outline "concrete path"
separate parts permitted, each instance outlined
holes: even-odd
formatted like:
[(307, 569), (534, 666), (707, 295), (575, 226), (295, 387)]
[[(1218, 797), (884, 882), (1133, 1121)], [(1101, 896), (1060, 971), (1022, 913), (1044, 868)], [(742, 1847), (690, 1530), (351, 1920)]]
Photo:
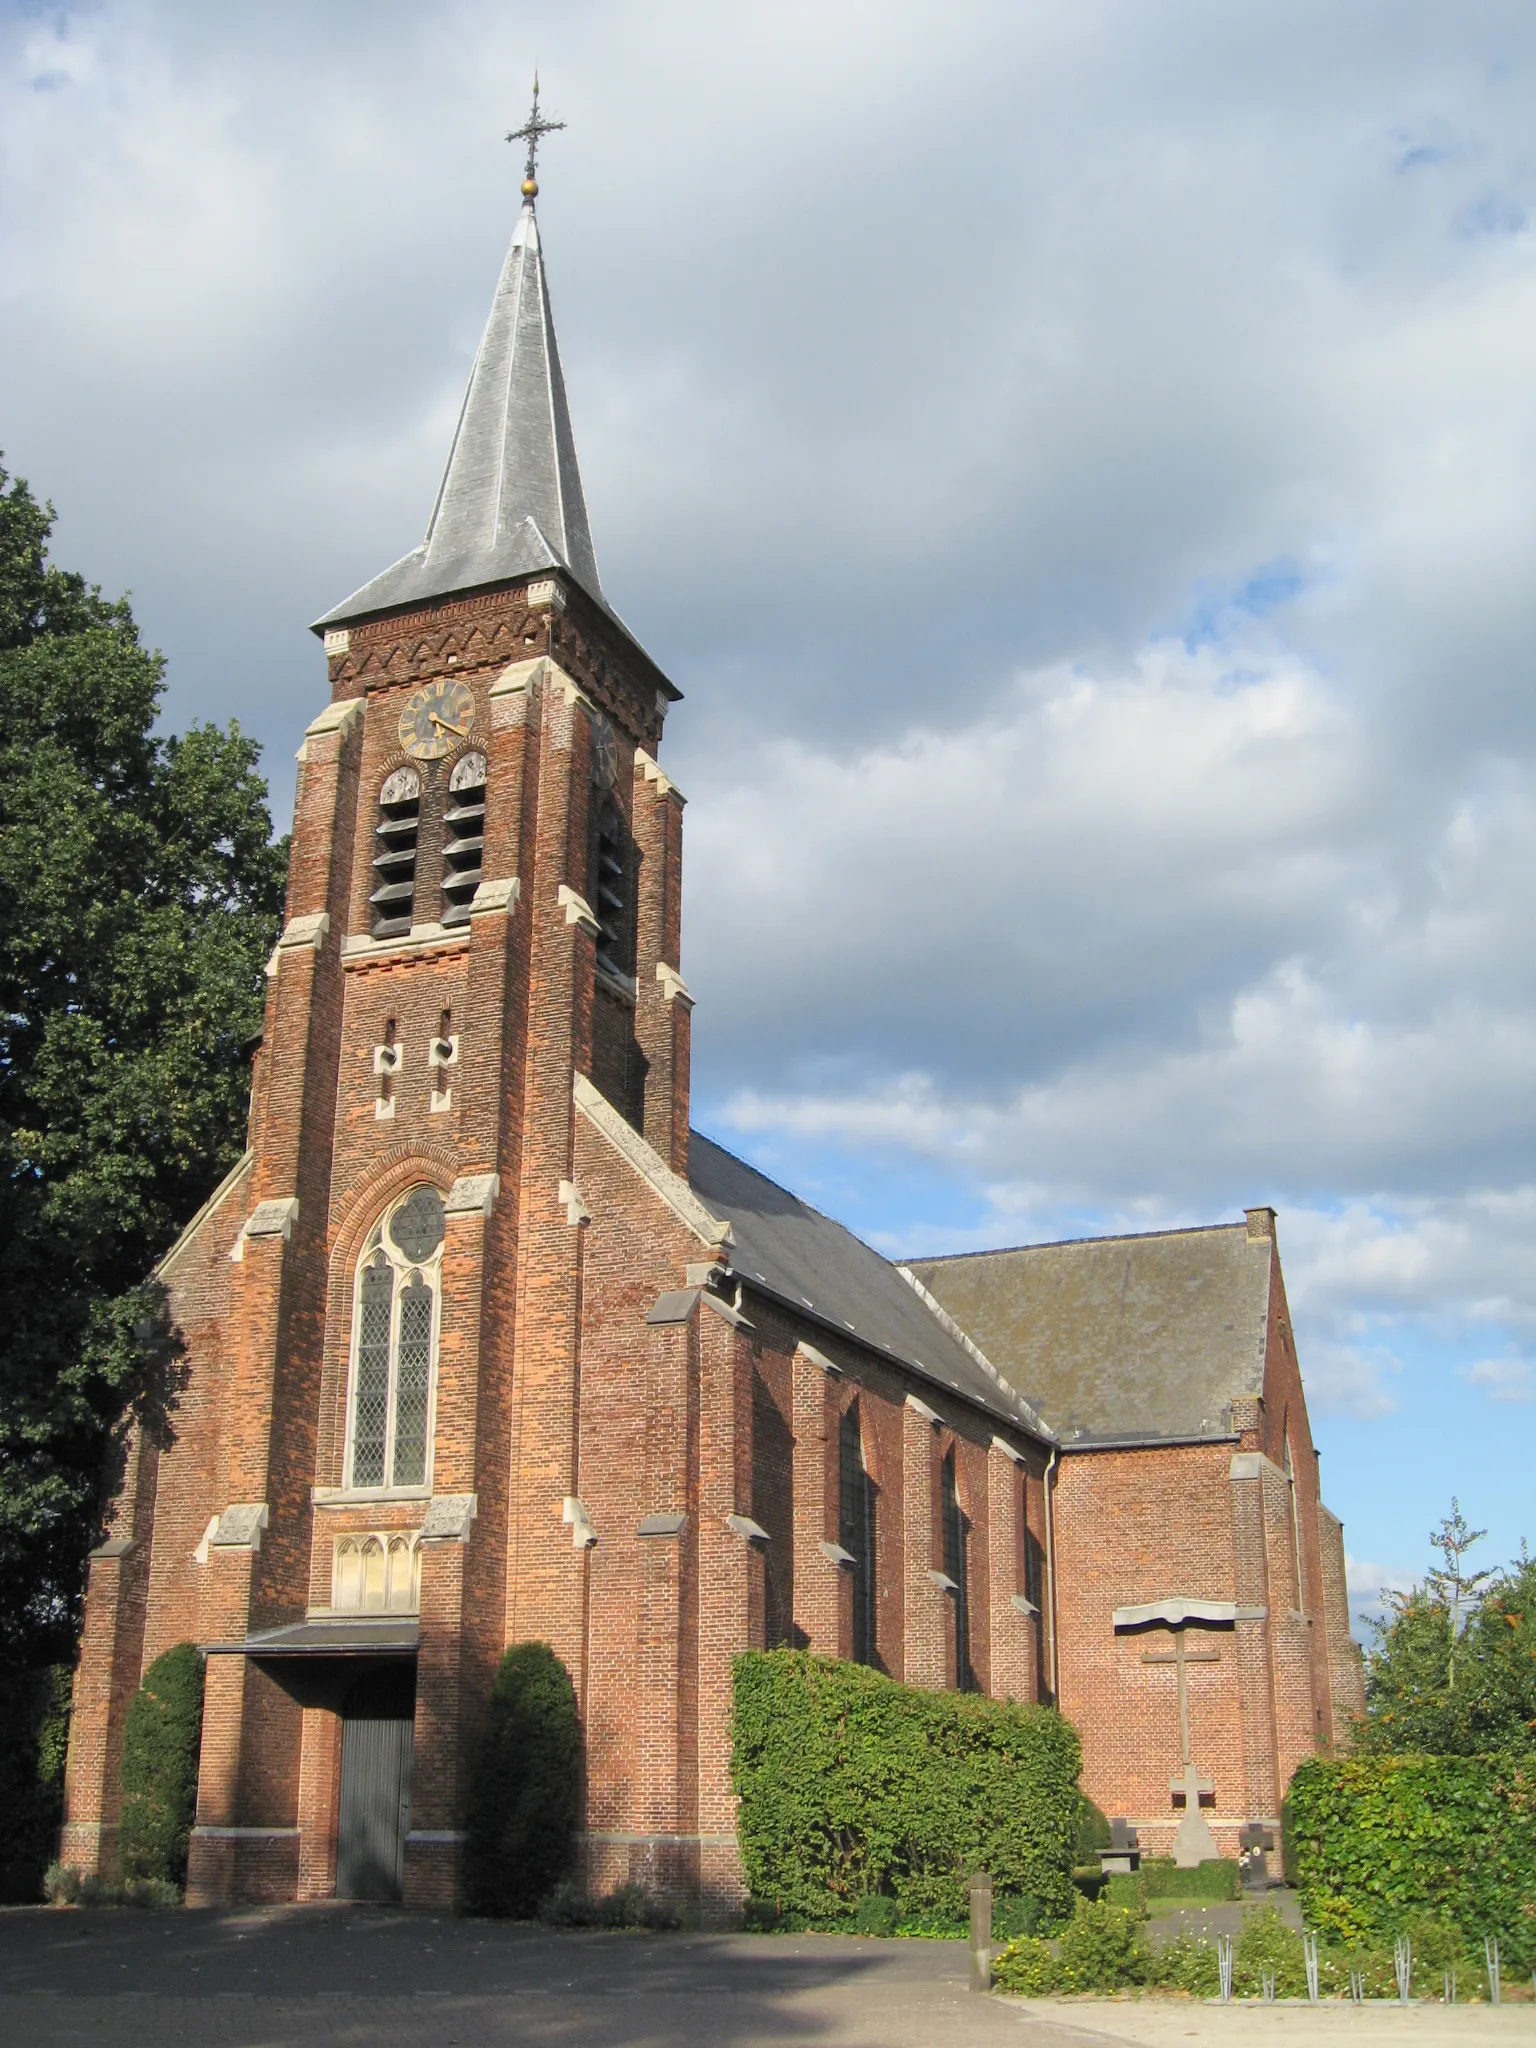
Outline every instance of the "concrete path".
[(646, 1936), (552, 1931), (349, 1907), (176, 1913), (0, 1910), (0, 2043), (19, 2048), (154, 2048), (180, 2042), (247, 2048), (365, 2048), (398, 2043), (417, 2048), (935, 2048), (1090, 2048), (1090, 2044), (1306, 2044), (1344, 2038), (1370, 2048), (1439, 2042), (1536, 2042), (1536, 2008), (1243, 2008), (1219, 2009), (1182, 2002), (1032, 2001), (972, 1997), (966, 1989), (967, 1954), (963, 1943), (717, 1935)]
[(1279, 2002), (1271, 2006), (1240, 2001), (1228, 2007), (1159, 1999), (1095, 2000), (1014, 2000), (1026, 2044), (1031, 2038), (1054, 2048), (1115, 2048), (1115, 2044), (1134, 2044), (1134, 2048), (1187, 2048), (1190, 2042), (1222, 2048), (1312, 2048), (1312, 2044), (1359, 2044), (1359, 2048), (1455, 2048), (1483, 2048), (1483, 2044), (1536, 2044), (1536, 2006), (1529, 2002), (1501, 2006), (1418, 2004), (1318, 2004)]

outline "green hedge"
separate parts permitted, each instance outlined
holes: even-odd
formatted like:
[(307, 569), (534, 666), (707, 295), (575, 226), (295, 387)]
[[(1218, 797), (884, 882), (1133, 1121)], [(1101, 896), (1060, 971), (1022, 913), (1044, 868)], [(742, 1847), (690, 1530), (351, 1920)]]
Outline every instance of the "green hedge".
[(904, 1686), (861, 1666), (791, 1651), (749, 1652), (736, 1658), (732, 1772), (740, 1800), (737, 1835), (752, 1896), (814, 1925), (853, 1922), (863, 1897), (881, 1893), (895, 1898), (903, 1918), (957, 1923), (965, 1917), (968, 1874), (984, 1868), (999, 1894), (1034, 1899), (1044, 1922), (1069, 1919), (1073, 1904), (1071, 1873), (1079, 1812), (1080, 1747), (1074, 1730), (1056, 1711)]
[(574, 1689), (567, 1669), (548, 1645), (528, 1641), (507, 1650), (493, 1684), (473, 1781), (466, 1841), (466, 1900), (471, 1913), (532, 1918), (569, 1869), (578, 1810), (581, 1734)]
[(1306, 1761), (1293, 1778), (1284, 1809), (1287, 1873), (1297, 1885), (1309, 1924), (1345, 1942), (1368, 1942), (1396, 1934), (1410, 1912), (1424, 1912), (1457, 1928), (1470, 1943), (1497, 1934), (1510, 1971), (1536, 1969), (1536, 1754), (1501, 1757), (1389, 1755)]
[(124, 1880), (157, 1880), (181, 1886), (185, 1881), (189, 1835), (195, 1817), (204, 1690), (204, 1660), (194, 1644), (184, 1643), (164, 1653), (151, 1665), (127, 1714), (122, 1769), (123, 1800), (119, 1836), (119, 1867)]
[(1192, 1868), (1180, 1868), (1171, 1857), (1142, 1859), (1138, 1873), (1145, 1898), (1164, 1897), (1198, 1898), (1224, 1902), (1237, 1901), (1241, 1895), (1241, 1874), (1239, 1865), (1234, 1859), (1209, 1859)]

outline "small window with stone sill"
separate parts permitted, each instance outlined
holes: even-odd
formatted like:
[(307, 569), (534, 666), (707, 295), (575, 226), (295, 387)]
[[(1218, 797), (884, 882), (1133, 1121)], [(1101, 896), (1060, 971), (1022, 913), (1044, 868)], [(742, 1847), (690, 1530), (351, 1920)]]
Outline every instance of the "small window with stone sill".
[(447, 927), (468, 922), (471, 902), (483, 876), (483, 861), (487, 762), (483, 752), (472, 751), (461, 756), (450, 772), (444, 826), (441, 922)]
[(944, 1572), (954, 1586), (955, 1654), (954, 1684), (959, 1691), (974, 1691), (980, 1688), (971, 1662), (968, 1563), (970, 1524), (962, 1507), (957, 1487), (955, 1450), (951, 1449), (943, 1460), (941, 1471), (941, 1512)]
[(409, 934), (413, 919), (421, 798), (421, 778), (417, 769), (407, 766), (394, 770), (382, 785), (379, 796), (379, 814), (374, 833), (376, 850), (370, 866), (374, 884), (369, 898), (372, 937), (383, 938)]
[(435, 1188), (419, 1185), (397, 1200), (370, 1234), (358, 1264), (354, 1308), (345, 1469), (347, 1487), (355, 1492), (422, 1491), (429, 1486), (445, 1216), (442, 1198)]
[(336, 1540), (333, 1558), (331, 1609), (332, 1613), (417, 1613), (420, 1605), (420, 1539), (408, 1531), (385, 1532), (345, 1535)]

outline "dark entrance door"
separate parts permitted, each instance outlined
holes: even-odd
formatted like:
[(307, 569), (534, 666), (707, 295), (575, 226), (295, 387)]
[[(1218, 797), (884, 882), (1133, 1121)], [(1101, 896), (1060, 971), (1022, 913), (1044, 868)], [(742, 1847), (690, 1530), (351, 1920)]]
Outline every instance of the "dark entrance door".
[(406, 1662), (361, 1676), (351, 1687), (343, 1704), (343, 1721), (336, 1896), (356, 1900), (387, 1901), (401, 1897), (404, 1842), (409, 1823), (413, 1747), (414, 1667)]

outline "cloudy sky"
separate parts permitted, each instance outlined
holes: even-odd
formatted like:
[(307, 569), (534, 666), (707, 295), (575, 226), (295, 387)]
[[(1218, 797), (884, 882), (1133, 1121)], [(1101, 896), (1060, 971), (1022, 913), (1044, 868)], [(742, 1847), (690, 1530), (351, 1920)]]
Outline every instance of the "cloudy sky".
[(169, 721), (235, 715), (264, 742), (279, 816), (291, 805), (293, 746), (326, 689), (309, 621), (420, 537), (516, 205), (513, 150), (533, 64), (568, 131), (546, 145), (540, 213), (599, 558), (610, 598), (687, 695), (667, 733), (668, 768), (690, 796), (685, 972), (695, 992), (696, 1119), (891, 1252), (918, 1253), (1219, 1219), (1274, 1203), (1330, 1503), (1345, 1519), (1359, 1598), (1430, 1563), (1426, 1536), (1455, 1493), (1501, 1559), (1527, 1534), (1536, 1419), (1536, 690), (1536, 12), (1519, 2), (1142, 0), (644, 0), (42, 5), (0, 1), (0, 447), (59, 509), (57, 555), (133, 601), (170, 663)]

